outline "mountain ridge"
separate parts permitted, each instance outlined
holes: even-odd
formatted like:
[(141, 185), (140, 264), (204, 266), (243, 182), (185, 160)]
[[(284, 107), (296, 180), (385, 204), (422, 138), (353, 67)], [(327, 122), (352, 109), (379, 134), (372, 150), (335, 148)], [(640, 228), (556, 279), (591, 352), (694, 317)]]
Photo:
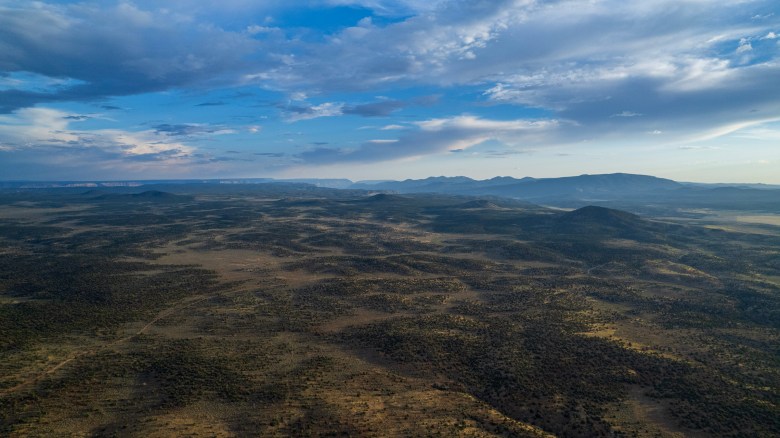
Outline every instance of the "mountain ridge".
[(284, 186), (292, 193), (314, 190), (341, 190), (345, 193), (352, 191), (357, 192), (399, 194), (441, 194), (458, 196), (499, 198), (562, 208), (577, 208), (587, 205), (598, 205), (640, 212), (672, 211), (701, 216), (703, 209), (754, 211), (774, 214), (780, 212), (780, 186), (745, 184), (707, 184), (680, 182), (654, 176), (625, 173), (610, 173), (547, 178), (499, 176), (488, 179), (478, 180), (463, 176), (433, 176), (422, 179), (408, 179), (401, 181), (371, 181), (353, 182), (347, 179), (286, 179), (252, 178), (196, 180), (101, 181), (61, 182), (0, 182), (0, 190), (21, 192), (50, 189), (62, 191), (90, 189), (118, 193), (133, 193), (153, 189), (181, 194), (191, 192), (190, 186), (211, 187), (212, 192), (233, 186), (241, 186), (250, 191), (268, 186)]
[(585, 175), (555, 178), (529, 178), (497, 177), (486, 180), (476, 180), (466, 177), (431, 177), (420, 180), (409, 180), (369, 184), (354, 183), (350, 188), (369, 190), (388, 190), (400, 193), (416, 193), (429, 192), (466, 195), (489, 195), (509, 197), (528, 200), (543, 198), (569, 196), (612, 197), (663, 190), (676, 190), (685, 186), (672, 180), (652, 176), (621, 173), (610, 174)]

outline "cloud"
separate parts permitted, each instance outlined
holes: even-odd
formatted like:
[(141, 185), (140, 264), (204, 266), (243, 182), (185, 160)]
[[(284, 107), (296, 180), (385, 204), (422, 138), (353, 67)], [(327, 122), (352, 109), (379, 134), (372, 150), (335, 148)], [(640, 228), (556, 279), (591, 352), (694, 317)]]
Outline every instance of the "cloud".
[(627, 139), (634, 142), (636, 132), (664, 131), (664, 141), (685, 141), (694, 132), (726, 132), (719, 129), (736, 123), (759, 121), (778, 116), (777, 103), (780, 99), (780, 89), (772, 84), (780, 74), (780, 63), (761, 63), (735, 68), (726, 61), (689, 59), (685, 58), (672, 63), (658, 59), (649, 64), (632, 68), (630, 73), (617, 71), (603, 72), (593, 75), (575, 71), (571, 76), (541, 75), (532, 79), (518, 77), (514, 84), (505, 84), (498, 89), (499, 93), (488, 97), (496, 102), (549, 108), (558, 119), (571, 121), (561, 133), (561, 141), (576, 142), (585, 139)]
[[(768, 11), (776, 6), (773, 0), (722, 2), (702, 0), (597, 1), (467, 0), (316, 0), (305, 5), (310, 8), (350, 6), (372, 10), (375, 16), (339, 30), (291, 29), (272, 18), (303, 6), (277, 0), (262, 2), (227, 0), (218, 5), (192, 0), (178, 0), (164, 5), (151, 0), (133, 2), (2, 2), (0, 14), (0, 114), (49, 102), (106, 101), (110, 97), (173, 90), (210, 90), (246, 84), (290, 96), (290, 102), (279, 106), (287, 123), (347, 114), (368, 117), (388, 117), (412, 105), (434, 104), (437, 97), (410, 99), (408, 91), (444, 92), (456, 99), (474, 95), (491, 104), (542, 109), (548, 118), (560, 121), (552, 134), (555, 141), (609, 140), (661, 131), (666, 142), (729, 132), (729, 126), (757, 122), (779, 116), (780, 89), (775, 83), (780, 74), (777, 44), (778, 19)], [(414, 151), (426, 154), (441, 150), (449, 133), (458, 131), (473, 141), (507, 131), (501, 127), (465, 127), (450, 123), (439, 133), (414, 124), (393, 145), (366, 144), (350, 151), (323, 147), (320, 156), (350, 160), (414, 156)], [(188, 135), (203, 135), (190, 125), (153, 132), (169, 141)], [(374, 101), (344, 103), (353, 91), (365, 97), (386, 94), (393, 97)], [(427, 141), (429, 136), (433, 146), (411, 145), (411, 140)], [(452, 113), (441, 113), (441, 120), (454, 120)], [(200, 103), (209, 107), (222, 101)], [(75, 131), (67, 127), (61, 136)]]
[(236, 132), (235, 130), (222, 126), (217, 125), (195, 124), (159, 124), (152, 127), (156, 134), (163, 134), (167, 136), (174, 137), (178, 136), (185, 137), (189, 137), (203, 135), (217, 135), (232, 134)]
[(398, 16), (405, 16), (431, 12), (446, 2), (443, 0), (326, 0), (325, 4), (336, 6), (355, 6), (373, 10), (377, 15)]
[(709, 146), (689, 145), (682, 145), (678, 147), (678, 149), (683, 150), (715, 150), (720, 149), (720, 148), (713, 146)]
[(19, 110), (12, 114), (0, 116), (0, 143), (7, 153), (0, 169), (8, 176), (17, 171), (12, 163), (24, 161), (26, 165), (55, 166), (59, 163), (75, 169), (80, 165), (85, 167), (98, 169), (106, 167), (142, 170), (138, 163), (157, 163), (151, 167), (159, 169), (168, 166), (192, 164), (195, 148), (170, 138), (167, 134), (155, 130), (129, 131), (110, 129), (93, 130), (89, 131), (72, 129), (70, 125), (74, 122), (71, 114), (62, 111), (46, 108), (29, 108)]
[(509, 144), (521, 142), (535, 143), (558, 128), (559, 122), (552, 120), (491, 120), (468, 115), (447, 118), (431, 119), (415, 123), (417, 129), (393, 140), (374, 140), (366, 142), (356, 149), (317, 148), (297, 155), (303, 164), (330, 164), (344, 162), (378, 162), (413, 158), (444, 153), (450, 151), (462, 151), (490, 140), (496, 140)]
[(251, 25), (246, 28), (246, 32), (252, 35), (262, 34), (275, 32), (279, 32), (282, 30), (277, 27), (262, 26), (254, 24), (256, 25)]
[(404, 102), (396, 100), (384, 100), (377, 102), (352, 106), (344, 106), (342, 111), (345, 114), (357, 115), (365, 117), (382, 117), (387, 116), (396, 111), (408, 105)]
[(609, 117), (635, 117), (642, 116), (642, 114), (624, 110), (624, 111), (612, 115)]
[(530, 150), (503, 150), (499, 151), (493, 150), (485, 151), (485, 155), (490, 158), (503, 158), (511, 156), (531, 154), (534, 151)]
[(513, 0), (502, 0), (493, 2), (443, 1), (431, 8), (416, 3), (415, 15), (383, 27), (365, 20), (332, 36), (321, 43), (302, 44), (294, 57), (286, 57), (286, 68), (258, 73), (260, 79), (273, 81), (278, 85), (289, 89), (348, 90), (365, 90), (373, 87), (408, 81), (419, 81), (431, 83), (453, 83), (450, 73), (455, 64), (462, 60), (474, 61), (476, 52), (486, 47), (488, 43), (496, 38), (516, 10), (526, 9)]
[(742, 38), (739, 43), (739, 45), (735, 52), (738, 53), (738, 54), (748, 52), (753, 50), (753, 48), (750, 41), (746, 38)]
[(63, 117), (68, 120), (79, 121), (84, 121), (89, 119), (93, 117), (91, 117), (86, 115), (70, 115)]
[(365, 117), (386, 117), (403, 108), (411, 106), (430, 106), (435, 104), (440, 100), (440, 95), (426, 95), (407, 100), (384, 99), (374, 102), (365, 104), (351, 105), (345, 105), (342, 110), (344, 114), (358, 115)]
[[(748, 111), (757, 107), (763, 113), (778, 114), (776, 102), (780, 99), (780, 89), (772, 83), (780, 74), (780, 62), (775, 44), (757, 44), (775, 33), (776, 25), (769, 16), (759, 22), (744, 22), (745, 13), (771, 6), (770, 1), (730, 2), (656, 0), (649, 2), (625, 2), (614, 0), (591, 2), (556, 1), (542, 5), (532, 1), (506, 0), (491, 2), (449, 1), (403, 20), (384, 26), (361, 24), (359, 31), (347, 29), (320, 44), (304, 46), (285, 72), (270, 76), (282, 86), (331, 92), (368, 90), (379, 87), (418, 85), (445, 87), (463, 86), (482, 87), (486, 99), (495, 103), (546, 109), (558, 118), (573, 121), (568, 127), (571, 140), (652, 131), (658, 126), (671, 135), (687, 130), (710, 129), (729, 122), (732, 118), (749, 118)], [(349, 107), (345, 110), (370, 115), (387, 115), (400, 106), (390, 103), (365, 108)], [(296, 67), (317, 71), (317, 75), (305, 74)]]
[(263, 55), (258, 42), (238, 33), (225, 31), (213, 25), (195, 25), (179, 12), (163, 9), (144, 10), (125, 2), (106, 8), (103, 3), (50, 4), (39, 2), (15, 2), (0, 6), (0, 28), (2, 32), (0, 43), (0, 72), (25, 72), (43, 77), (65, 79), (76, 83), (75, 85), (40, 91), (24, 89), (0, 90), (0, 111), (8, 112), (42, 102), (80, 101), (166, 90), (175, 87), (197, 86), (219, 81), (222, 76), (234, 76), (246, 67), (245, 57), (252, 52), (255, 66), (274, 63)]
[(329, 117), (342, 115), (343, 104), (334, 102), (325, 102), (325, 103), (314, 105), (303, 104), (299, 105), (289, 105), (281, 107), (286, 114), (286, 120), (291, 123), (299, 121), (313, 119), (323, 117)]
[[(89, 130), (77, 129), (79, 122), (71, 117), (72, 113), (49, 108), (25, 108), (6, 115), (0, 115), (0, 175), (7, 179), (98, 179), (143, 178), (153, 179), (168, 178), (217, 177), (242, 169), (249, 173), (264, 168), (265, 164), (256, 162), (253, 156), (233, 155), (226, 153), (200, 151), (189, 142), (204, 135), (216, 135), (221, 131), (220, 127), (193, 124), (159, 125), (155, 128), (131, 131), (120, 129), (97, 129)], [(285, 159), (286, 154), (273, 155), (269, 158)], [(268, 166), (277, 165), (276, 160)]]

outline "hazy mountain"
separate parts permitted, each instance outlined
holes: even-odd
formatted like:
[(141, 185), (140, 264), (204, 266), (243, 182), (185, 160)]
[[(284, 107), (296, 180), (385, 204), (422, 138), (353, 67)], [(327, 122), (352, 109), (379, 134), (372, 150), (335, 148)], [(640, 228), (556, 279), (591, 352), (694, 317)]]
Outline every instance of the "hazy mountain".
[(393, 181), (363, 181), (355, 183), (347, 179), (311, 179), (277, 180), (266, 178), (203, 180), (56, 182), (1, 182), (0, 189), (22, 191), (48, 189), (63, 191), (90, 188), (118, 193), (136, 193), (140, 190), (154, 189), (181, 194), (193, 191), (234, 192), (239, 185), (243, 191), (254, 193), (271, 190), (277, 194), (282, 186), (290, 193), (312, 192), (339, 189), (344, 197), (350, 194), (388, 192), (397, 194), (426, 193), (488, 197), (496, 204), (496, 199), (510, 199), (544, 205), (571, 208), (593, 205), (629, 210), (634, 212), (658, 214), (667, 210), (679, 213), (684, 209), (689, 214), (697, 214), (692, 209), (715, 209), (768, 212), (780, 212), (780, 190), (769, 185), (680, 183), (672, 180), (644, 175), (615, 173), (554, 178), (530, 178), (496, 177), (484, 180), (477, 180), (463, 176), (449, 177), (441, 176), (415, 180)]
[(387, 191), (397, 193), (439, 193), (455, 195), (488, 196), (516, 199), (546, 205), (574, 208), (592, 204), (635, 211), (657, 211), (670, 208), (676, 209), (709, 208), (776, 212), (780, 210), (780, 191), (767, 186), (756, 188), (745, 185), (689, 184), (652, 176), (620, 173), (588, 175), (556, 178), (527, 178), (498, 177), (486, 180), (476, 180), (465, 177), (434, 177), (423, 179), (376, 183), (372, 184), (355, 183), (349, 188), (376, 191)]
[(470, 195), (494, 195), (529, 200), (568, 197), (600, 199), (613, 199), (628, 195), (678, 189), (684, 186), (674, 181), (650, 176), (617, 173), (602, 175), (586, 175), (558, 178), (526, 178), (498, 177), (486, 180), (475, 180), (465, 177), (433, 177), (420, 180), (410, 180), (372, 184), (354, 184), (350, 188), (373, 190), (388, 190), (400, 193), (431, 192)]
[(318, 187), (331, 188), (341, 189), (350, 188), (353, 184), (352, 180), (346, 179), (326, 179), (304, 178), (297, 179), (291, 179), (275, 180), (275, 181), (287, 183), (300, 183), (311, 184)]

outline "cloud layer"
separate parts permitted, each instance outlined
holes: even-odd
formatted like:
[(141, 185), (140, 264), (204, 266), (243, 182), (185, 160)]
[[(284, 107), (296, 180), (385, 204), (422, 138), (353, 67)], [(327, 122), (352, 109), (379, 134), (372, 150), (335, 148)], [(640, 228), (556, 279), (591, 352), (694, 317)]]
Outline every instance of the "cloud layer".
[[(777, 137), (772, 123), (780, 119), (780, 8), (774, 0), (715, 1), (711, 0), (506, 0), (484, 1), (458, 0), (317, 0), (293, 6), (281, 1), (224, 0), (218, 5), (194, 0), (97, 2), (93, 1), (38, 2), (0, 0), (0, 115), (0, 153), (32, 156), (36, 150), (97, 151), (109, 161), (176, 163), (193, 166), (217, 159), (221, 152), (207, 154), (196, 143), (205, 136), (249, 132), (272, 144), (287, 126), (296, 126), (309, 143), (326, 143), (314, 149), (282, 151), (280, 146), (252, 151), (264, 157), (292, 156), (297, 164), (369, 163), (442, 155), (492, 141), (503, 145), (509, 155), (521, 146), (541, 147), (582, 144), (671, 145), (678, 149), (741, 132), (763, 133), (768, 142)], [(77, 130), (83, 111), (67, 110), (69, 105), (89, 104), (116, 111), (115, 97), (161, 96), (166, 94), (194, 95), (185, 114), (227, 114), (220, 120), (167, 118)], [(261, 127), (231, 117), (253, 117), (250, 109), (239, 115), (237, 101), (224, 91), (239, 90), (274, 96), (258, 106), (275, 111)], [(351, 119), (378, 118), (377, 128), (361, 137)], [(307, 127), (326, 121), (345, 128), (307, 132)], [(358, 143), (350, 144), (343, 132), (353, 131)], [(116, 112), (147, 111), (150, 106)]]
[(369, 140), (356, 149), (319, 148), (301, 153), (298, 157), (304, 164), (329, 164), (341, 162), (371, 162), (413, 158), (450, 151), (462, 151), (490, 140), (500, 140), (507, 144), (534, 144), (539, 142), (552, 130), (558, 126), (557, 121), (538, 121), (520, 120), (502, 121), (488, 120), (470, 116), (460, 116), (444, 119), (434, 119), (416, 122), (417, 129), (403, 135), (397, 139), (389, 139)]
[(6, 112), (44, 102), (75, 101), (166, 90), (177, 87), (200, 86), (232, 80), (246, 65), (250, 56), (252, 65), (257, 66), (268, 62), (257, 42), (243, 35), (226, 31), (208, 23), (193, 22), (190, 17), (165, 9), (141, 9), (130, 3), (121, 2), (105, 8), (102, 3), (80, 3), (54, 5), (37, 2), (0, 2), (0, 70), (6, 74), (18, 72), (31, 73), (47, 78), (76, 80), (79, 84), (41, 90), (15, 89), (0, 91), (0, 111)]

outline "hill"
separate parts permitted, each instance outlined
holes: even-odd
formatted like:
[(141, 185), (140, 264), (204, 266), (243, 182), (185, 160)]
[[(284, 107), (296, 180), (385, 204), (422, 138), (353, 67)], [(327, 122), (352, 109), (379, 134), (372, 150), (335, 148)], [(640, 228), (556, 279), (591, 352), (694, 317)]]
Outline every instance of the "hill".
[(634, 214), (623, 211), (597, 206), (588, 206), (565, 213), (555, 220), (554, 230), (559, 233), (572, 234), (577, 234), (585, 236), (615, 236), (637, 238), (643, 237), (650, 227), (648, 222)]
[(641, 225), (643, 221), (640, 217), (634, 214), (623, 211), (597, 206), (588, 206), (563, 214), (558, 220), (558, 224), (567, 226), (594, 225), (610, 226), (624, 228), (632, 228)]

